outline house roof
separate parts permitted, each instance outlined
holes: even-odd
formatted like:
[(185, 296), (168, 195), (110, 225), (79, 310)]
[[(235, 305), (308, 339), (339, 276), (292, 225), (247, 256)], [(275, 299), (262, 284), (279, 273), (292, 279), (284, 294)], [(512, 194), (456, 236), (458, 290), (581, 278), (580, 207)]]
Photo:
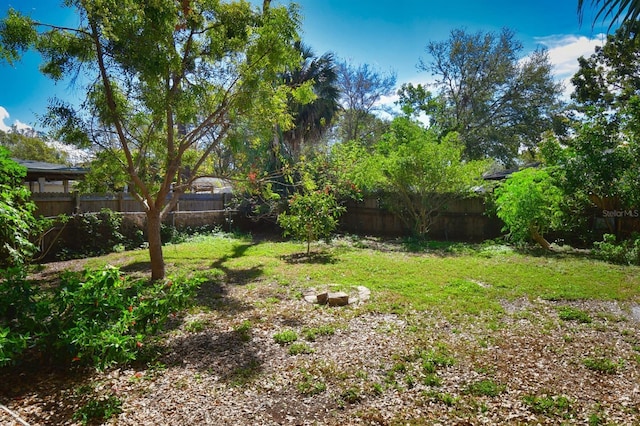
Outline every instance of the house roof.
[(83, 179), (85, 175), (89, 172), (89, 168), (71, 167), (63, 165), (32, 160), (12, 159), (19, 164), (27, 168), (27, 175), (25, 179), (27, 181), (36, 181), (40, 178), (43, 177), (48, 180), (78, 180)]
[(522, 170), (526, 168), (537, 168), (542, 164), (539, 162), (534, 162), (532, 163), (528, 163), (519, 167), (514, 168), (505, 170), (498, 171), (490, 173), (484, 174), (483, 177), (484, 180), (503, 180), (507, 178), (512, 174), (518, 171)]

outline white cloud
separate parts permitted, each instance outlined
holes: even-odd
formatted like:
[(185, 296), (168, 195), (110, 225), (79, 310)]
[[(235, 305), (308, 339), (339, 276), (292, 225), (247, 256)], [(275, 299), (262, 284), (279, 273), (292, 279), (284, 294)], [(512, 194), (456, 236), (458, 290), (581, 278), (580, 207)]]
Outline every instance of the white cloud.
[(563, 83), (565, 89), (564, 96), (568, 99), (574, 88), (571, 82), (571, 78), (580, 69), (577, 60), (580, 56), (588, 57), (595, 52), (595, 47), (604, 45), (606, 38), (606, 34), (598, 34), (590, 38), (585, 36), (569, 35), (557, 35), (537, 38), (536, 41), (547, 48), (550, 61), (554, 67), (554, 73), (557, 79)]
[(7, 124), (3, 121), (7, 119), (11, 116), (5, 107), (0, 106), (0, 130), (6, 132), (11, 131), (13, 126), (19, 131), (33, 130), (33, 127), (18, 120), (15, 120), (13, 124)]
[(0, 106), (0, 130), (6, 132), (10, 130), (10, 127), (5, 124), (4, 120), (10, 117), (9, 113), (8, 112), (4, 107)]
[(12, 124), (16, 127), (16, 129), (20, 131), (29, 130), (33, 130), (33, 127), (18, 120), (14, 120), (16, 121)]

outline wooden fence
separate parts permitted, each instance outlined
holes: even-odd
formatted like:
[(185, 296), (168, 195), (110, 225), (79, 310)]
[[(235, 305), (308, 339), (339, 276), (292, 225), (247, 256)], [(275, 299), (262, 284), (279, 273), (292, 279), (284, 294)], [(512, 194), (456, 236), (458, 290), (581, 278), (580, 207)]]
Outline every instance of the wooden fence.
[[(430, 236), (437, 239), (479, 241), (501, 235), (502, 221), (491, 215), (487, 215), (484, 200), (480, 197), (452, 200), (436, 217), (430, 231)], [(36, 214), (50, 217), (62, 214), (97, 212), (105, 208), (124, 213), (127, 219), (142, 225), (144, 221), (143, 206), (129, 194), (92, 194), (82, 195), (76, 194), (34, 193), (32, 198), (37, 207)], [(249, 223), (228, 209), (232, 194), (219, 193), (183, 194), (175, 210), (167, 217), (166, 222), (181, 226), (226, 225), (232, 221), (240, 227)], [(410, 231), (401, 220), (383, 208), (378, 198), (369, 198), (359, 202), (348, 202), (346, 212), (341, 218), (340, 231), (364, 235), (396, 236), (409, 235)], [(260, 230), (261, 224), (253, 224), (252, 230)], [(269, 223), (270, 230), (274, 227), (273, 223)]]
[[(453, 199), (436, 215), (428, 235), (433, 239), (460, 241), (480, 241), (500, 236), (503, 224), (497, 217), (486, 213), (486, 208), (483, 198), (479, 197)], [(380, 199), (374, 198), (369, 198), (359, 202), (351, 202), (347, 204), (347, 210), (341, 220), (341, 227), (344, 232), (367, 235), (394, 236), (408, 235), (412, 232), (399, 218), (382, 207)]]
[[(32, 199), (37, 207), (36, 214), (47, 217), (51, 217), (63, 214), (98, 212), (103, 209), (107, 209), (124, 213), (144, 212), (142, 204), (130, 194), (126, 193), (106, 194), (52, 193), (32, 193)], [(188, 193), (182, 194), (174, 211), (216, 211), (225, 210), (231, 199), (231, 194), (225, 193)]]

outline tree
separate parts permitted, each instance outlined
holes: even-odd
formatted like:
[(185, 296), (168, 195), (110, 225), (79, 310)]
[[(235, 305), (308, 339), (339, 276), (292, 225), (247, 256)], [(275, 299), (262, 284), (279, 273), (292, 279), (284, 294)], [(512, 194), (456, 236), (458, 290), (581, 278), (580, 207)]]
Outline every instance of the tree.
[(316, 99), (309, 102), (301, 102), (294, 99), (290, 100), (290, 109), (293, 115), (293, 123), (291, 128), (282, 134), (283, 141), (292, 157), (296, 158), (300, 155), (303, 144), (313, 145), (328, 131), (339, 108), (339, 102), (340, 93), (337, 84), (338, 77), (334, 58), (332, 53), (326, 53), (317, 58), (312, 49), (299, 41), (295, 46), (300, 50), (302, 57), (302, 65), (284, 74), (283, 78), (285, 83), (294, 89), (306, 83), (312, 83), (312, 89)]
[(597, 46), (594, 53), (588, 58), (578, 57), (579, 69), (572, 79), (575, 90), (571, 97), (578, 103), (577, 107), (584, 106), (597, 106), (603, 109), (611, 109), (617, 113), (629, 100), (633, 96), (638, 94), (640, 90), (640, 59), (637, 54), (640, 47), (640, 40), (633, 36), (640, 31), (640, 22), (627, 22), (612, 35), (608, 34), (606, 42), (603, 46)]
[(89, 171), (85, 176), (85, 178), (76, 185), (77, 190), (83, 193), (99, 193), (122, 192), (128, 187), (130, 179), (128, 173), (123, 169), (122, 165), (126, 160), (123, 152), (114, 150), (104, 150), (96, 153), (89, 166)]
[(9, 150), (11, 157), (20, 159), (46, 162), (60, 164), (66, 164), (68, 159), (66, 154), (47, 145), (44, 140), (38, 137), (31, 136), (14, 131), (10, 132), (6, 132), (0, 131), (0, 144)]
[(519, 243), (533, 240), (546, 250), (552, 249), (549, 243), (543, 236), (549, 230), (558, 229), (562, 224), (562, 214), (561, 205), (564, 195), (561, 189), (555, 185), (551, 176), (544, 169), (527, 168), (510, 175), (505, 182), (495, 189), (495, 199), (497, 207), (497, 215), (505, 224), (505, 230), (509, 231), (512, 239)]
[(369, 164), (379, 166), (382, 177), (380, 184), (385, 193), (385, 202), (388, 208), (397, 215), (417, 235), (423, 237), (427, 234), (436, 215), (449, 201), (458, 197), (471, 194), (473, 187), (480, 183), (482, 173), (487, 165), (484, 161), (466, 161), (462, 159), (464, 147), (460, 144), (456, 133), (451, 133), (441, 139), (432, 129), (425, 129), (415, 122), (404, 117), (394, 119), (391, 125), (391, 129), (376, 146), (375, 160)]
[(345, 208), (339, 205), (333, 195), (327, 191), (321, 191), (313, 190), (305, 193), (299, 193), (295, 194), (290, 198), (288, 212), (281, 213), (278, 217), (277, 222), (284, 230), (284, 234), (307, 242), (307, 256), (310, 252), (310, 242), (318, 240), (322, 238), (328, 239), (337, 226), (339, 216), (344, 212)]
[[(598, 19), (602, 18), (603, 21), (610, 18), (611, 22), (609, 26), (609, 31), (614, 24), (614, 23), (619, 21), (628, 22), (637, 21), (640, 16), (640, 1), (636, 0), (591, 0), (590, 5), (594, 7), (599, 8), (595, 17), (594, 18), (594, 24)], [(583, 13), (586, 6), (585, 0), (578, 0), (578, 9), (579, 19), (582, 20)]]
[(434, 111), (431, 116), (432, 124), (444, 134), (453, 131), (457, 132), (465, 147), (464, 157), (468, 159), (495, 158), (508, 165), (512, 163), (522, 149), (534, 149), (544, 131), (552, 128), (552, 119), (556, 111), (562, 86), (554, 81), (549, 57), (545, 50), (537, 50), (524, 59), (519, 56), (522, 48), (513, 31), (505, 28), (499, 34), (478, 32), (473, 35), (459, 29), (453, 30), (448, 40), (440, 42), (431, 42), (425, 47), (432, 60), (420, 60), (418, 67), (433, 74), (436, 78), (434, 85), (437, 91), (435, 105), (429, 95), (423, 99), (431, 105), (425, 110)]
[(338, 84), (340, 88), (343, 111), (341, 127), (342, 131), (341, 137), (343, 141), (364, 139), (362, 134), (366, 134), (367, 125), (376, 122), (371, 113), (379, 109), (378, 102), (384, 97), (392, 94), (396, 84), (396, 73), (383, 73), (366, 64), (355, 66), (347, 62), (341, 62), (338, 67)]
[[(569, 115), (572, 130), (569, 137), (554, 141), (546, 147), (545, 157), (551, 165), (557, 165), (563, 173), (565, 190), (575, 196), (582, 195), (601, 210), (608, 211), (634, 207), (640, 203), (640, 179), (637, 174), (640, 166), (640, 61), (637, 56), (640, 41), (633, 36), (639, 27), (637, 22), (628, 22), (613, 35), (608, 35), (606, 45), (599, 47), (589, 58), (579, 57), (579, 69), (572, 79), (576, 89), (572, 95), (575, 102)], [(611, 232), (617, 232), (612, 221), (608, 221)]]
[[(55, 80), (84, 73), (89, 75), (86, 99), (78, 109), (59, 101), (51, 106), (48, 124), (58, 129), (59, 139), (84, 145), (93, 145), (122, 152), (124, 159), (120, 164), (131, 180), (131, 191), (145, 206), (152, 280), (162, 279), (165, 274), (160, 228), (161, 220), (175, 205), (180, 195), (220, 141), (225, 139), (233, 123), (241, 116), (249, 116), (270, 126), (277, 124), (286, 129), (291, 121), (285, 109), (292, 89), (277, 83), (279, 75), (299, 62), (299, 54), (293, 47), (299, 25), (297, 7), (272, 7), (266, 0), (261, 11), (245, 1), (173, 0), (140, 1), (134, 0), (67, 0), (64, 4), (77, 12), (81, 24), (75, 28), (37, 22), (12, 9), (0, 24), (0, 56), (10, 63), (16, 62), (24, 51), (34, 48), (43, 56), (42, 72)], [(190, 150), (200, 153), (189, 165), (192, 174), (186, 181), (181, 179), (185, 156)]]

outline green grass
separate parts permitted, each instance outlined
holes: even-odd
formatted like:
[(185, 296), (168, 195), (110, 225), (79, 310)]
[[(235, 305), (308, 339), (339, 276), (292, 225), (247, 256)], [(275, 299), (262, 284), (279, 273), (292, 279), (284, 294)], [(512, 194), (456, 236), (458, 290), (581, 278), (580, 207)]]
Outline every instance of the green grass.
[[(373, 298), (370, 303), (376, 311), (396, 311), (411, 308), (419, 310), (436, 309), (446, 314), (466, 315), (501, 311), (500, 301), (524, 297), (552, 300), (636, 300), (640, 294), (640, 267), (614, 265), (584, 257), (562, 254), (529, 255), (507, 250), (495, 250), (487, 257), (488, 247), (467, 245), (464, 250), (458, 248), (455, 252), (432, 250), (426, 253), (410, 253), (403, 251), (378, 251), (339, 244), (326, 248), (319, 261), (290, 261), (303, 248), (300, 244), (287, 242), (254, 242), (247, 237), (214, 236), (165, 247), (164, 254), (169, 273), (189, 273), (213, 278), (225, 276), (230, 282), (244, 285), (259, 280), (269, 280), (283, 286), (300, 290), (306, 287), (332, 284), (345, 287), (363, 285), (372, 290)], [(113, 254), (90, 260), (89, 266), (98, 266), (105, 263), (117, 263), (135, 266), (148, 264), (148, 253), (145, 249), (131, 252)]]
[(501, 394), (506, 390), (506, 386), (489, 379), (484, 379), (479, 381), (471, 383), (465, 388), (465, 393), (467, 393), (476, 396), (482, 396), (495, 397)]
[(273, 338), (275, 342), (281, 345), (286, 345), (290, 344), (294, 342), (298, 339), (298, 335), (295, 331), (290, 329), (286, 329), (273, 335)]
[(566, 321), (574, 321), (587, 324), (592, 322), (592, 318), (590, 317), (588, 313), (582, 310), (570, 307), (561, 307), (558, 312), (560, 319)]
[(584, 365), (584, 366), (590, 370), (606, 374), (616, 374), (621, 367), (623, 366), (623, 362), (616, 362), (606, 357), (589, 357), (582, 360)]

